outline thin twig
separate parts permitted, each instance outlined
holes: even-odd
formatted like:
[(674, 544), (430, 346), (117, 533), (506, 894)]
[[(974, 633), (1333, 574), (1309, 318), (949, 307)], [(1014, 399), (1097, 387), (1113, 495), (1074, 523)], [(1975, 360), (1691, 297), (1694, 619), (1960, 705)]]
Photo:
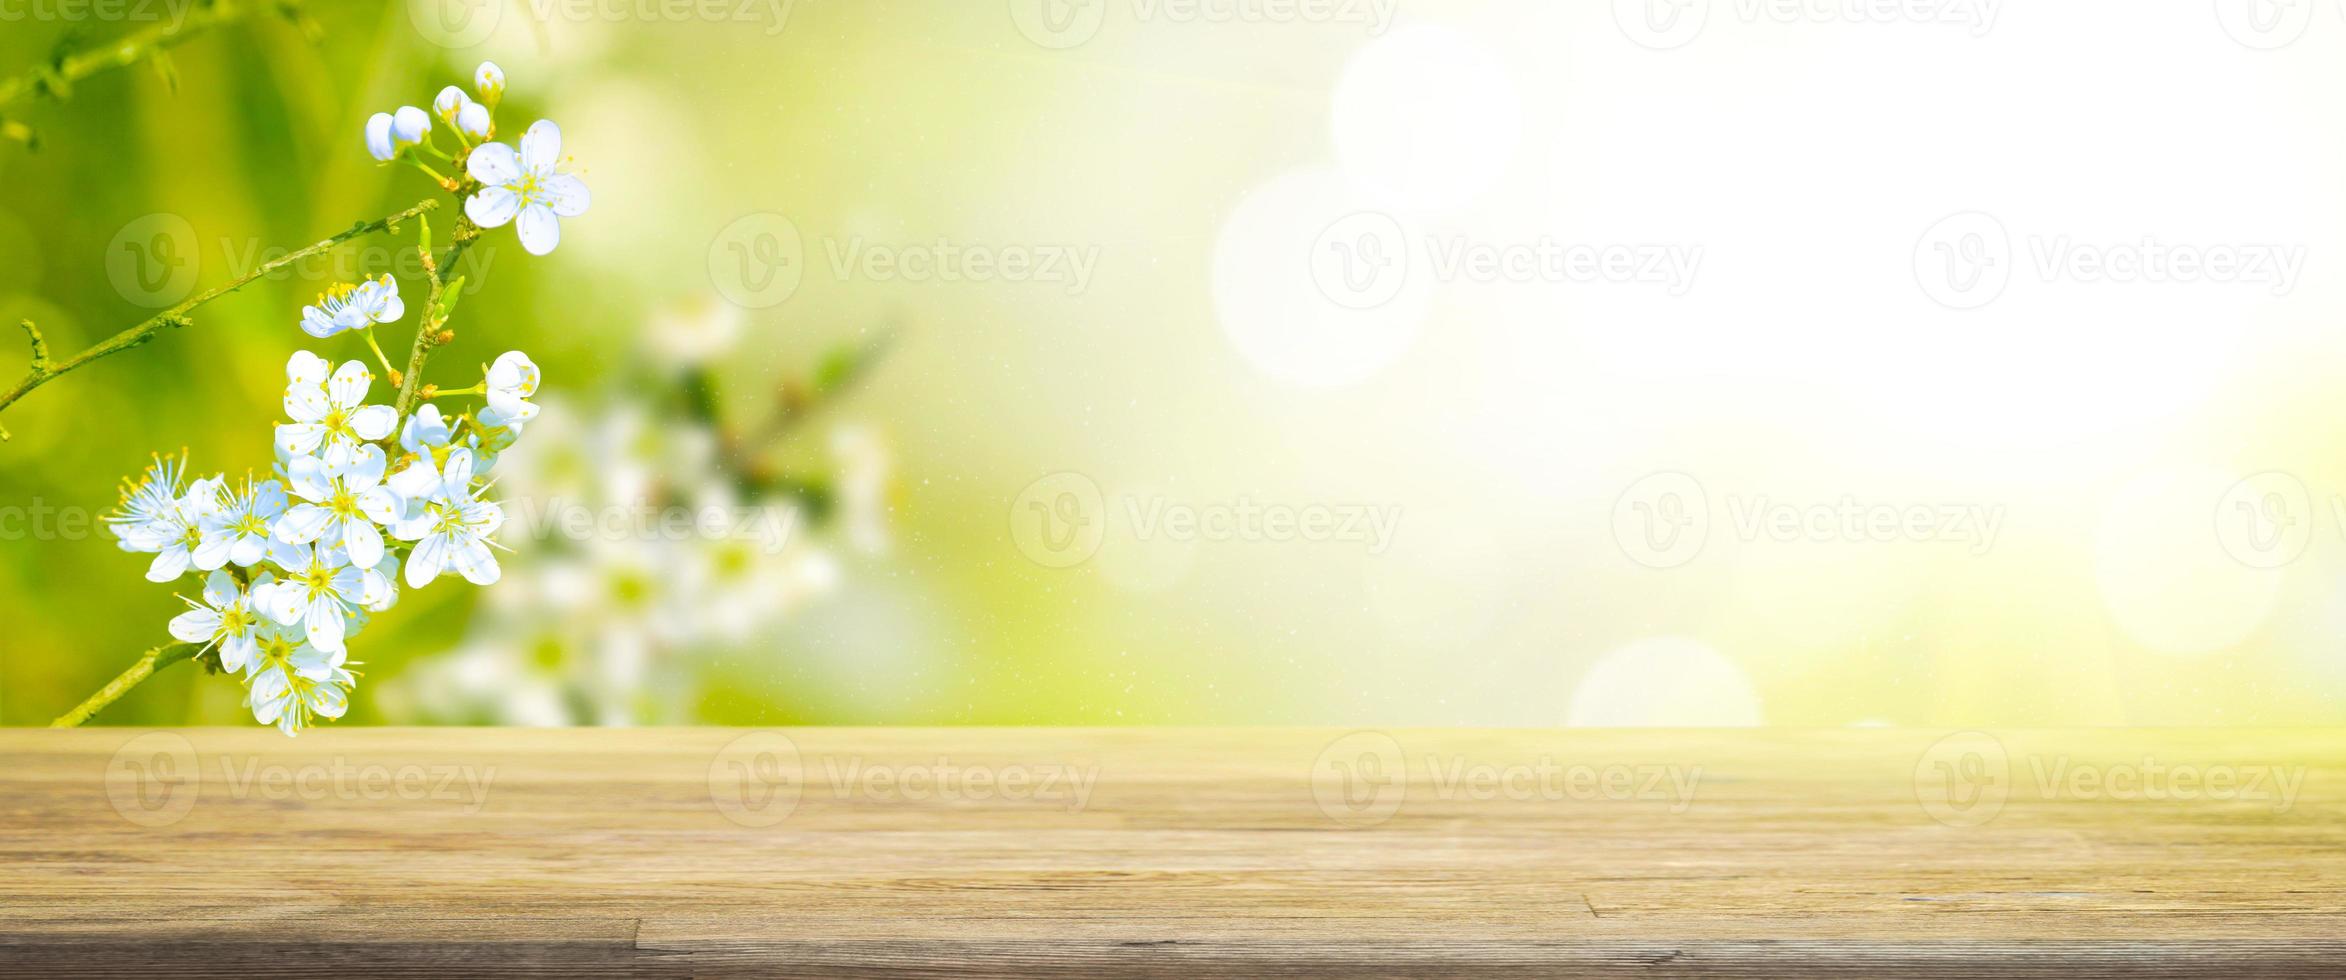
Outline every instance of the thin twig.
[(303, 0), (269, 0), (247, 3), (236, 0), (216, 0), (189, 12), (176, 22), (164, 21), (111, 41), (57, 57), (38, 67), (0, 81), (0, 107), (39, 93), (64, 97), (74, 83), (105, 70), (133, 65), (170, 49), (210, 29), (238, 22), (259, 10), (274, 9), (290, 13), (299, 7)]
[(436, 200), (425, 200), (400, 212), (356, 224), (344, 232), (292, 252), (261, 265), (241, 277), (204, 292), (100, 342), (61, 362), (50, 362), (38, 331), (28, 322), (24, 326), (35, 339), (35, 360), (25, 376), (0, 396), (1, 412), (34, 389), (91, 362), (144, 344), (165, 327), (184, 327), (193, 323), (186, 315), (196, 308), (270, 274), (327, 251), (347, 241), (380, 230), (395, 230), (401, 222), (440, 207)]
[(152, 674), (155, 670), (183, 660), (192, 659), (204, 649), (199, 644), (181, 643), (148, 650), (131, 666), (72, 710), (55, 720), (50, 727), (57, 728), (77, 727)]
[(413, 409), (420, 397), (424, 364), (433, 349), (452, 341), (452, 337), (445, 329), (445, 293), (462, 256), (479, 236), (479, 230), (468, 217), (461, 217), (451, 232), (451, 243), (445, 253), (434, 260), (431, 269), (427, 298), (406, 368), (398, 380), (400, 388), (393, 410), (403, 418)]

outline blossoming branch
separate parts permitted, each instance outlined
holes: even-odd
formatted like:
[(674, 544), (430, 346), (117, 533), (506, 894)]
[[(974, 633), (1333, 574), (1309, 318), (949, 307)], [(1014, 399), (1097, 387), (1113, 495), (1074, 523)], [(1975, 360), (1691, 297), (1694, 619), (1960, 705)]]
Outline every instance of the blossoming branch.
[[(482, 64), (471, 92), (452, 86), (440, 92), (431, 114), (412, 106), (371, 117), (364, 130), (364, 146), (381, 163), (413, 165), (462, 202), (464, 213), (436, 253), (422, 205), (404, 214), (421, 224), (426, 294), (405, 368), (395, 368), (373, 331), (409, 315), (398, 281), (388, 275), (330, 289), (302, 311), (297, 325), (316, 341), (355, 335), (396, 389), (389, 405), (374, 400), (376, 373), (361, 359), (333, 363), (314, 351), (296, 350), (286, 363), (285, 420), (275, 425), (269, 475), (190, 477), (185, 456), (161, 458), (125, 490), (108, 523), (123, 550), (152, 554), (146, 577), (161, 584), (200, 578), (196, 595), (182, 597), (190, 608), (167, 625), (177, 645), (156, 648), (55, 724), (76, 726), (164, 665), (188, 659), (240, 678), (255, 718), (292, 734), (319, 719), (341, 717), (358, 678), (350, 645), (370, 619), (397, 602), (400, 584), (420, 589), (448, 574), (485, 587), (502, 575), (494, 550), (505, 512), (488, 494), (494, 463), (536, 416), (540, 371), (522, 351), (505, 352), (468, 387), (445, 390), (422, 379), (429, 354), (455, 339), (448, 325), (461, 295), (455, 260), (486, 230), (513, 224), (526, 252), (545, 255), (559, 244), (559, 218), (581, 216), (589, 204), (585, 184), (562, 170), (560, 132), (543, 119), (524, 130), (519, 149), (495, 141), (504, 77), (494, 64)], [(445, 412), (435, 400), (479, 398), (477, 407)], [(35, 331), (36, 370), (47, 367), (46, 351)], [(433, 119), (448, 131), (453, 147), (442, 146)]]

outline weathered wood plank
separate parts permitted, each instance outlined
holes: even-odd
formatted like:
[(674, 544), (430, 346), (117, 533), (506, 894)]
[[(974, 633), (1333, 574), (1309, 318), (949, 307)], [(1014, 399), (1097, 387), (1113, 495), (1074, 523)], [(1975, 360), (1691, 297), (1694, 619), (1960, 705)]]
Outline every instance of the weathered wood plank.
[(2346, 734), (2331, 731), (1763, 732), (877, 729), (567, 731), (323, 729), (293, 741), (259, 730), (0, 732), (0, 973), (65, 976), (120, 972), (257, 977), (329, 972), (687, 975), (1380, 975), (1462, 972), (1570, 976), (1631, 971), (1654, 976), (2337, 975), (2346, 953)]

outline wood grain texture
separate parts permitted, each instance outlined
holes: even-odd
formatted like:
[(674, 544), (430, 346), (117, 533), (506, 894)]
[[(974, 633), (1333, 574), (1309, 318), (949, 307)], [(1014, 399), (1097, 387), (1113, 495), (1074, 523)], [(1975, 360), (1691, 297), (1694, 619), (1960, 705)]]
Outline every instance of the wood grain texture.
[(0, 973), (12, 976), (580, 975), (671, 976), (1371, 976), (1463, 973), (1539, 976), (2341, 976), (2346, 964), (2346, 733), (2313, 730), (1946, 733), (1884, 730), (1711, 732), (972, 729), (568, 730), (347, 728), (286, 738), (261, 729), (0, 731)]

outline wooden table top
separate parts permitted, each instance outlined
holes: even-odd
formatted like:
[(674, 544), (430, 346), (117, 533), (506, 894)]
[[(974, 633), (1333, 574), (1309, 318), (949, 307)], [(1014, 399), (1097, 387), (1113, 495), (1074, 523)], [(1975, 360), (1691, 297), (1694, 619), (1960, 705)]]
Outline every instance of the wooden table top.
[(2346, 974), (2346, 732), (2319, 730), (1906, 731), (1543, 731), (1216, 729), (320, 729), (290, 740), (265, 729), (0, 731), (0, 975), (416, 975), (1323, 975), (1978, 976), (2328, 975)]

